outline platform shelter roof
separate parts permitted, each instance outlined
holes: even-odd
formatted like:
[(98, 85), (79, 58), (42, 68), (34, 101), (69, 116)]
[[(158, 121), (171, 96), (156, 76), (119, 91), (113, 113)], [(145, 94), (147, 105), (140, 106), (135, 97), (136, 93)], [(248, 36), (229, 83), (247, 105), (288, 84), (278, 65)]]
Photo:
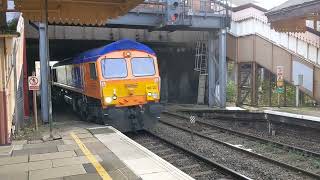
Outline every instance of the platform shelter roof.
[[(48, 0), (48, 19), (49, 23), (58, 23), (80, 25), (102, 25), (106, 24), (107, 20), (115, 18), (124, 15), (139, 4), (143, 2), (143, 0)], [(44, 0), (14, 0), (16, 10), (23, 13), (24, 18), (33, 21), (41, 21), (43, 17), (42, 9), (44, 8)], [(8, 0), (1, 0), (6, 1)]]
[(284, 3), (272, 9), (268, 12), (266, 14), (271, 25), (276, 31), (283, 32), (303, 32), (307, 31), (306, 20), (310, 20), (319, 21), (320, 19), (320, 1), (318, 0), (289, 0)]

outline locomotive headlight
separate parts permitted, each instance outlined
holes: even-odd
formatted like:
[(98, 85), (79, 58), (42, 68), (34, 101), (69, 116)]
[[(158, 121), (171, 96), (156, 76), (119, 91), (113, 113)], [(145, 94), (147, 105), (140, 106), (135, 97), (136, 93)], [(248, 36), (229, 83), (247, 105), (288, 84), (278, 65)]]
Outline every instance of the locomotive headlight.
[(105, 100), (106, 103), (110, 104), (111, 103), (113, 99), (110, 97), (106, 97)]
[(158, 98), (158, 93), (152, 93), (152, 97), (156, 99)]
[(118, 99), (117, 98), (117, 96), (115, 95), (111, 98), (114, 100)]
[(125, 58), (130, 58), (131, 56), (131, 52), (129, 51), (125, 51), (127, 52), (123, 52), (124, 59)]
[(147, 93), (148, 96), (152, 96), (152, 93), (150, 92)]

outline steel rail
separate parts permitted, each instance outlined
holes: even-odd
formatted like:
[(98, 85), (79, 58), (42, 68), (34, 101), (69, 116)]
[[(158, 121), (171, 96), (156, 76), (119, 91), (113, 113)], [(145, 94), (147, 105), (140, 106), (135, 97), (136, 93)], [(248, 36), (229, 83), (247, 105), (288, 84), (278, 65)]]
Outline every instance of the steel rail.
[[(246, 137), (254, 140), (258, 140), (263, 142), (266, 143), (271, 143), (277, 146), (282, 147), (306, 154), (310, 156), (319, 157), (320, 159), (320, 153), (297, 147), (287, 144), (278, 142), (271, 140), (266, 139), (247, 134), (234, 130), (229, 129), (216, 125), (199, 120), (198, 120), (195, 122), (201, 124), (218, 129), (229, 132), (229, 133), (238, 135)], [(176, 113), (168, 112), (162, 112), (165, 114), (179, 118), (186, 119), (187, 121), (188, 117)]]
[(194, 156), (198, 159), (209, 164), (222, 171), (225, 173), (227, 173), (236, 178), (242, 180), (252, 180), (252, 179), (233, 170), (212, 160), (202, 155), (188, 149), (168, 140), (164, 138), (159, 136), (152, 132), (147, 130), (143, 130), (146, 132), (172, 146)]
[[(230, 144), (216, 139), (207, 135), (197, 132), (193, 132), (193, 134), (194, 134), (205, 139), (207, 139), (233, 149), (239, 151), (240, 151), (249, 155), (252, 156), (262, 159), (271, 163), (279, 165), (280, 167), (284, 167), (291, 170), (298, 172), (304, 173), (304, 174), (317, 179), (320, 179), (320, 175), (312, 172), (307, 171), (303, 169), (290, 165), (286, 163), (275, 160), (267, 157), (250, 151), (234, 146)], [(193, 131), (187, 128), (183, 127), (182, 127), (173, 123), (166, 122), (162, 120), (159, 120), (159, 122), (172, 127), (182, 130), (186, 132), (191, 132)]]

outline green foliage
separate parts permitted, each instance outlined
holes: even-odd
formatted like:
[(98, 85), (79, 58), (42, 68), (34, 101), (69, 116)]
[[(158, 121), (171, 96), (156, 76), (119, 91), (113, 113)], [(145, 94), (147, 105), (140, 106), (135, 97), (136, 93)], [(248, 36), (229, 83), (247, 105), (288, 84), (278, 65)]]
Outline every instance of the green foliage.
[(235, 94), (236, 88), (235, 82), (231, 80), (230, 79), (227, 83), (227, 101), (230, 102), (235, 102), (236, 98)]
[(7, 24), (8, 31), (16, 31), (17, 30), (18, 18), (13, 18), (15, 19), (10, 20)]

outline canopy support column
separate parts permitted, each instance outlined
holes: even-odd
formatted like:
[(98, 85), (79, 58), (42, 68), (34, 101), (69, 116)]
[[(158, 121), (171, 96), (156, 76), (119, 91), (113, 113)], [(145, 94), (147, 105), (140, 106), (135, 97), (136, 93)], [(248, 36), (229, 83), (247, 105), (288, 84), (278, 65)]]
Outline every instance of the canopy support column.
[(41, 87), (41, 108), (42, 120), (44, 123), (48, 123), (49, 122), (49, 118), (48, 95), (48, 81), (47, 74), (48, 70), (47, 63), (47, 45), (46, 41), (47, 37), (46, 30), (46, 24), (42, 22), (39, 25), (39, 43), (40, 63), (40, 67)]
[(227, 75), (227, 71), (226, 52), (226, 29), (221, 29), (219, 35), (219, 91), (220, 99), (219, 104), (220, 108), (225, 108), (226, 106), (226, 95)]
[(43, 0), (42, 18), (42, 22), (40, 22), (39, 27), (39, 42), (40, 64), (41, 86), (41, 107), (42, 121), (45, 123), (50, 123), (50, 135), (52, 138), (52, 115), (51, 94), (51, 85), (49, 80), (50, 80), (49, 52), (49, 48), (48, 27), (48, 4), (47, 0)]

